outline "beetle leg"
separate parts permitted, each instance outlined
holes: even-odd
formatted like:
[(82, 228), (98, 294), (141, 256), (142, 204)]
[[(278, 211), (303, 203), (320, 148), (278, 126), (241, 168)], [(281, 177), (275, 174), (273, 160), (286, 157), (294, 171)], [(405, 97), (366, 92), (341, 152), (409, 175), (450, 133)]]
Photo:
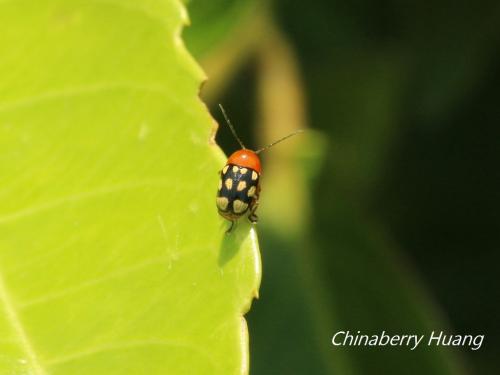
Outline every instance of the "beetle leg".
[(253, 224), (256, 224), (258, 221), (258, 217), (255, 213), (251, 213), (248, 217), (249, 221)]
[(235, 220), (231, 220), (231, 224), (229, 228), (227, 229), (225, 233), (228, 234), (234, 229), (235, 225)]
[(257, 223), (258, 221), (258, 217), (255, 213), (258, 207), (258, 200), (255, 200), (254, 204), (253, 204), (248, 217), (249, 221), (253, 224)]

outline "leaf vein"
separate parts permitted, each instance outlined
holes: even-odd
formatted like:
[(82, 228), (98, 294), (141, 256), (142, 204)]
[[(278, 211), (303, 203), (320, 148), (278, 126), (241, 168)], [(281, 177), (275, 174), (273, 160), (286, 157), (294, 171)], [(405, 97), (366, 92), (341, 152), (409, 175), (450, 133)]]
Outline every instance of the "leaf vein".
[(13, 329), (23, 349), (32, 368), (34, 375), (45, 375), (47, 374), (35, 352), (32, 344), (23, 326), (6, 286), (2, 275), (0, 273), (0, 300), (4, 307), (6, 317)]
[(168, 262), (169, 258), (168, 255), (147, 260), (132, 266), (122, 268), (110, 273), (105, 276), (87, 280), (77, 285), (55, 292), (47, 294), (19, 303), (19, 308), (26, 309), (33, 306), (51, 301), (72, 294), (90, 287), (92, 287), (114, 279), (124, 277), (148, 267)]
[(108, 91), (123, 89), (130, 89), (138, 91), (147, 91), (162, 94), (171, 98), (173, 97), (160, 85), (142, 85), (130, 82), (118, 82), (114, 83), (110, 82), (102, 82), (89, 85), (75, 86), (65, 89), (49, 90), (42, 92), (16, 100), (4, 102), (0, 106), (0, 113), (7, 112), (19, 109), (28, 108), (43, 102), (89, 94), (93, 94)]
[(167, 187), (172, 185), (171, 181), (167, 179), (153, 179), (137, 182), (130, 182), (102, 187), (91, 190), (68, 195), (60, 198), (45, 202), (40, 203), (24, 208), (20, 210), (0, 217), (0, 225), (8, 223), (35, 215), (44, 211), (48, 211), (68, 203), (74, 203), (98, 197), (104, 195), (124, 191), (150, 187)]
[(109, 351), (124, 350), (143, 347), (154, 346), (170, 346), (187, 349), (199, 355), (207, 360), (214, 369), (217, 367), (214, 360), (207, 354), (192, 344), (176, 340), (154, 339), (148, 340), (135, 340), (116, 343), (112, 343), (84, 350), (63, 356), (53, 358), (47, 361), (48, 365), (52, 367), (61, 364)]

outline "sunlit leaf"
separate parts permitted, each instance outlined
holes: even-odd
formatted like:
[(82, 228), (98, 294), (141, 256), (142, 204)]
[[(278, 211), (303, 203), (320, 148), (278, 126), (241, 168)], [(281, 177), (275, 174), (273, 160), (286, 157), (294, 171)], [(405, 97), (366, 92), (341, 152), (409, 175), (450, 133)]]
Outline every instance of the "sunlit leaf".
[(229, 236), (223, 234), (228, 225), (216, 214), (214, 196), (223, 155), (210, 139), (214, 123), (196, 94), (204, 75), (181, 43), (180, 33), (186, 14), (177, 1), (39, 1), (0, 1), (0, 208), (0, 374), (199, 374), (244, 373), (249, 365), (246, 326), (243, 317), (260, 283), (260, 261), (254, 231), (245, 223)]

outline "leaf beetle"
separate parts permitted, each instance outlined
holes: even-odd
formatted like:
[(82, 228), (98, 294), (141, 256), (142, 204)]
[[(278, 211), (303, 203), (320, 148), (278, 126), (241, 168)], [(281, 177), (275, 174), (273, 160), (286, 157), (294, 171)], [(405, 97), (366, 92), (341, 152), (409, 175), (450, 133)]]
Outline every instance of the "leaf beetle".
[(216, 204), (219, 214), (226, 219), (232, 222), (226, 233), (231, 232), (237, 220), (241, 217), (248, 213), (248, 218), (251, 223), (255, 224), (258, 220), (256, 212), (258, 206), (260, 191), (260, 178), (262, 170), (260, 159), (258, 154), (291, 137), (303, 131), (298, 130), (258, 150), (254, 151), (246, 148), (238, 136), (223, 107), (219, 103), (219, 106), (228, 125), (233, 135), (240, 145), (241, 149), (231, 154), (228, 159), (226, 164), (220, 172), (220, 177), (216, 199)]

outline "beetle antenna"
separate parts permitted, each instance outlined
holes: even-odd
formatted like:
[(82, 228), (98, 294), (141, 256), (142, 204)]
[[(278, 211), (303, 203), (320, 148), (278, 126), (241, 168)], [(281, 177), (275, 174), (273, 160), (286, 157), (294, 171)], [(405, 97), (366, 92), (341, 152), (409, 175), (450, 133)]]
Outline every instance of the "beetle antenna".
[(238, 142), (242, 148), (242, 149), (246, 149), (246, 148), (243, 143), (238, 136), (226, 113), (222, 105), (220, 103), (219, 106), (228, 125), (233, 135)]
[(305, 130), (298, 129), (300, 130), (295, 131), (280, 139), (260, 149), (254, 152), (257, 154), (272, 147), (281, 142), (291, 137), (303, 132)]

